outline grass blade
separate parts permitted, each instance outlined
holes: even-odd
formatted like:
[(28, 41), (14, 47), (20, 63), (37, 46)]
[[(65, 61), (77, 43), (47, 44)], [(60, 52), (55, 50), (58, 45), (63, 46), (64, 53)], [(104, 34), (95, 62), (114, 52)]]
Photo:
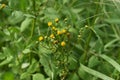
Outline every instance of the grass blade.
[(120, 65), (114, 60), (107, 56), (103, 54), (99, 56), (108, 62), (114, 67), (116, 67), (114, 68), (120, 72)]
[(86, 72), (94, 76), (104, 80), (116, 80), (103, 74), (97, 71), (85, 66), (82, 64), (81, 63), (81, 67), (79, 68), (81, 68)]

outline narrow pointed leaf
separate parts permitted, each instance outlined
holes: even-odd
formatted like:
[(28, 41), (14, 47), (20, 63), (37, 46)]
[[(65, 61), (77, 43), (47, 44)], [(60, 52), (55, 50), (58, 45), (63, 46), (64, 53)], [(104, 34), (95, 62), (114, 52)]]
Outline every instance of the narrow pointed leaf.
[(114, 68), (120, 72), (120, 65), (114, 60), (107, 56), (103, 54), (104, 55), (100, 55), (101, 59), (102, 58), (111, 64)]
[(90, 74), (103, 80), (116, 80), (103, 74), (97, 71), (85, 66), (82, 64), (81, 63), (81, 67), (79, 68), (81, 68), (86, 72)]

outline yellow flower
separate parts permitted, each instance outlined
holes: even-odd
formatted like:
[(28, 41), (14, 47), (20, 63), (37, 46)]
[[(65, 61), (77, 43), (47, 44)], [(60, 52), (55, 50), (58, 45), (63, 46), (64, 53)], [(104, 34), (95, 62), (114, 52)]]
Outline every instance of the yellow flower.
[(67, 32), (64, 28), (62, 31), (63, 34)]
[(61, 31), (57, 31), (58, 36), (59, 35), (63, 33)]
[(42, 41), (44, 39), (43, 36), (40, 36), (39, 39), (39, 41)]
[(53, 25), (52, 30), (56, 30), (55, 31), (57, 30)]
[(58, 23), (59, 19), (57, 18), (56, 17), (55, 22)]
[(51, 33), (50, 38), (55, 38), (54, 34), (52, 34)]
[(52, 26), (52, 22), (48, 22), (48, 25), (49, 27)]
[(64, 47), (66, 44), (63, 40), (61, 43), (61, 47), (62, 45)]
[(2, 9), (2, 8), (6, 7), (6, 4), (2, 4), (0, 8)]

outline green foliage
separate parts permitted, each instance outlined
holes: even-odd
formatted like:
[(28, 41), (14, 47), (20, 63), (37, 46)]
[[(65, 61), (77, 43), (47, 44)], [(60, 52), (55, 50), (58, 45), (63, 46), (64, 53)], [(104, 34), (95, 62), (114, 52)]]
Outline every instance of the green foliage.
[(120, 0), (0, 0), (0, 80), (120, 80), (120, 53), (119, 55), (120, 49), (120, 10), (119, 11), (120, 5)]

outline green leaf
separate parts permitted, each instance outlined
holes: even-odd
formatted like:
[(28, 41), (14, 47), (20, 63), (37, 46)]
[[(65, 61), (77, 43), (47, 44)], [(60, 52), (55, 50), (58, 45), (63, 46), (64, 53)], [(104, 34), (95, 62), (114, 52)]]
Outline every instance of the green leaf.
[(114, 60), (107, 56), (103, 54), (101, 55), (100, 56), (100, 57), (107, 61), (109, 63), (117, 70), (120, 72), (120, 65)]
[(0, 52), (0, 60), (5, 59), (5, 55), (2, 55), (4, 54)]
[(14, 25), (15, 24), (20, 23), (24, 18), (24, 16), (22, 12), (20, 11), (14, 11), (10, 17), (8, 19), (9, 23)]
[(93, 56), (91, 57), (90, 57), (89, 61), (88, 66), (92, 68), (93, 67), (94, 67), (99, 64), (99, 62), (98, 57), (94, 56)]
[(24, 49), (23, 52), (25, 54), (30, 53), (32, 51), (29, 49)]
[(69, 56), (69, 62), (68, 60), (69, 64), (69, 67), (67, 67), (71, 70), (75, 70), (78, 66), (76, 58), (75, 60), (72, 56)]
[(94, 33), (98, 39), (96, 42), (95, 48), (98, 53), (101, 53), (103, 50), (103, 42), (100, 36), (96, 30), (97, 29), (90, 28)]
[[(28, 68), (26, 72), (22, 73), (22, 76), (21, 74), (20, 79), (22, 79), (30, 78), (31, 74), (35, 72), (39, 69), (38, 66), (39, 68), (39, 63), (34, 59), (32, 59), (32, 62)], [(30, 79), (28, 79), (28, 80), (29, 80)]]
[(46, 9), (44, 13), (45, 14), (45, 18), (49, 20), (50, 19), (54, 19), (58, 17), (58, 16), (57, 12), (54, 8), (50, 7)]
[(13, 58), (13, 56), (8, 56), (10, 57), (6, 57), (8, 58), (6, 59), (0, 63), (0, 66), (2, 66), (11, 62)]
[(11, 56), (11, 53), (10, 55), (11, 51), (9, 48), (5, 47), (1, 48), (3, 49), (3, 55), (7, 57)]
[(43, 54), (48, 54), (52, 53), (52, 50), (47, 48), (45, 48), (49, 46), (47, 45), (45, 45), (46, 47), (42, 46), (39, 46), (39, 52)]
[(120, 19), (115, 19), (117, 18), (113, 19), (105, 19), (106, 22), (113, 24), (120, 24)]
[(78, 9), (74, 8), (71, 8), (72, 12), (76, 13), (77, 14), (84, 10), (83, 8), (76, 8)]
[(69, 2), (69, 0), (63, 0), (63, 4), (65, 4)]
[(81, 68), (86, 72), (94, 76), (104, 80), (116, 80), (112, 78), (105, 75), (104, 74), (90, 68), (83, 65), (83, 64), (79, 64), (81, 65), (80, 68)]
[(112, 46), (113, 46), (114, 43), (120, 40), (117, 38), (112, 40), (111, 41), (106, 44), (105, 43), (104, 49), (106, 49)]
[[(81, 79), (84, 80), (90, 80), (91, 79), (91, 75), (90, 75), (81, 68), (79, 68), (78, 73)], [(86, 78), (86, 76), (87, 76), (87, 77)]]
[(4, 78), (1, 80), (16, 80), (14, 78), (14, 74), (11, 72), (5, 72), (2, 77)]
[(44, 66), (44, 69), (47, 75), (51, 77), (53, 73), (52, 68), (52, 63), (50, 63), (51, 59), (50, 60), (50, 56), (46, 55), (47, 56), (43, 55), (42, 55), (40, 59), (40, 63)]
[(21, 32), (25, 31), (30, 25), (32, 20), (31, 18), (26, 18), (22, 23), (20, 29)]
[(33, 75), (33, 80), (45, 80), (44, 76), (42, 75), (43, 74), (37, 73)]
[(20, 80), (21, 79), (29, 78), (31, 74), (27, 72), (24, 73), (23, 72), (20, 76)]
[(69, 29), (70, 32), (76, 34), (77, 36), (78, 32), (77, 29), (76, 29), (72, 27)]
[(39, 69), (39, 63), (34, 59), (32, 59), (32, 62), (27, 70), (28, 73), (33, 73), (38, 70), (36, 69)]
[(77, 74), (76, 73), (72, 73), (69, 78), (68, 80), (79, 80), (79, 78)]

